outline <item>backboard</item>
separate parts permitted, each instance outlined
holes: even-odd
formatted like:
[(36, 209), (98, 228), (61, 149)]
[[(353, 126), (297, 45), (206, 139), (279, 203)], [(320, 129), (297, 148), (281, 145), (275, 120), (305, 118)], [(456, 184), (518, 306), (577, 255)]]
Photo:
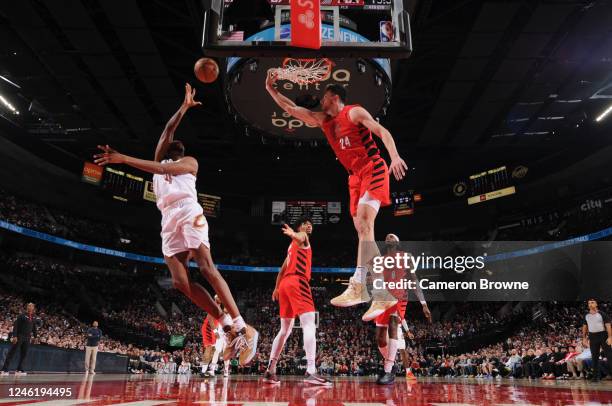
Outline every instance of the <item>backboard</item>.
[[(408, 58), (412, 50), (409, 15), (404, 6), (405, 0), (320, 0), (321, 32), (322, 42), (320, 48), (314, 49), (291, 46), (291, 0), (203, 0), (204, 16), (202, 48), (205, 55), (215, 57), (332, 57), (355, 58)], [(308, 3), (318, 0), (301, 0)]]

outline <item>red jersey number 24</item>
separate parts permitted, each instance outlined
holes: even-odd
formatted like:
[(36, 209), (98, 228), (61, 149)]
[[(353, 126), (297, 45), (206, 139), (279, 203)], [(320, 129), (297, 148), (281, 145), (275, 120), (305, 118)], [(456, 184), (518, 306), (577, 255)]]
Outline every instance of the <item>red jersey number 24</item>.
[(340, 142), (341, 149), (345, 149), (351, 147), (350, 141), (348, 136), (346, 136), (341, 138), (340, 138), (339, 142)]

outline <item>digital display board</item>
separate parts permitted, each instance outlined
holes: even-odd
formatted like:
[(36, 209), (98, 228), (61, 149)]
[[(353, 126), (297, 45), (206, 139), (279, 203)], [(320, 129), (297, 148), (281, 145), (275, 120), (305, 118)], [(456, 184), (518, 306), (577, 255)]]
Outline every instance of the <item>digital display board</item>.
[(286, 223), (293, 226), (301, 216), (306, 216), (310, 217), (314, 225), (329, 224), (335, 224), (340, 221), (341, 207), (340, 202), (316, 201), (272, 201), (272, 213), (271, 222), (275, 225), (280, 225)]
[(207, 194), (198, 193), (198, 200), (203, 209), (203, 214), (207, 217), (219, 217), (220, 215), (221, 197)]
[(137, 200), (142, 199), (144, 191), (144, 180), (142, 177), (123, 172), (109, 167), (105, 167), (105, 174), (102, 184), (102, 188), (110, 193), (114, 199), (126, 202), (132, 200)]
[(413, 191), (401, 191), (392, 193), (393, 211), (394, 216), (403, 216), (410, 215), (414, 214), (415, 202), (418, 202), (422, 200), (421, 194), (417, 194)]
[(491, 200), (502, 197), (514, 194), (516, 193), (516, 188), (509, 183), (511, 178), (505, 166), (500, 167), (472, 175), (469, 177), (470, 185), (469, 183), (470, 196), (467, 200), (469, 205)]

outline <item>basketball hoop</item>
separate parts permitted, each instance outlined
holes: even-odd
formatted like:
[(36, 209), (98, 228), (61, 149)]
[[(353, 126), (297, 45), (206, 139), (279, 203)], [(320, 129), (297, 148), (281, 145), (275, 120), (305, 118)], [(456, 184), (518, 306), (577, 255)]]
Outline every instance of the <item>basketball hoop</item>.
[(331, 76), (333, 62), (327, 58), (317, 59), (306, 59), (286, 58), (283, 62), (283, 66), (275, 70), (278, 79), (291, 81), (292, 82), (301, 85), (311, 84), (326, 80)]

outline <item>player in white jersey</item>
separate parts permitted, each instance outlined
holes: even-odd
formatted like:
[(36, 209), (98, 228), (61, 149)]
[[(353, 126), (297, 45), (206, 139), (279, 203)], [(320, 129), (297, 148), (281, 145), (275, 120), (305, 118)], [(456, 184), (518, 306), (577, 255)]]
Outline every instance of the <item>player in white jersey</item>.
[[(171, 272), (174, 287), (179, 290), (198, 306), (219, 321), (228, 337), (232, 356), (240, 351), (240, 365), (246, 364), (255, 356), (258, 334), (256, 330), (245, 324), (227, 284), (213, 263), (208, 236), (208, 224), (203, 214), (203, 210), (197, 200), (196, 181), (198, 162), (194, 157), (185, 156), (185, 149), (181, 141), (174, 141), (174, 133), (185, 113), (191, 108), (202, 104), (194, 99), (195, 91), (186, 83), (184, 100), (179, 109), (167, 123), (156, 148), (154, 161), (145, 160), (119, 153), (107, 145), (98, 147), (103, 152), (93, 156), (96, 164), (103, 166), (110, 164), (125, 164), (153, 174), (154, 191), (157, 199), (157, 205), (162, 214), (162, 249), (165, 261)], [(224, 313), (220, 307), (200, 284), (191, 281), (188, 270), (189, 258), (194, 258), (202, 274), (218, 295), (229, 313)]]

